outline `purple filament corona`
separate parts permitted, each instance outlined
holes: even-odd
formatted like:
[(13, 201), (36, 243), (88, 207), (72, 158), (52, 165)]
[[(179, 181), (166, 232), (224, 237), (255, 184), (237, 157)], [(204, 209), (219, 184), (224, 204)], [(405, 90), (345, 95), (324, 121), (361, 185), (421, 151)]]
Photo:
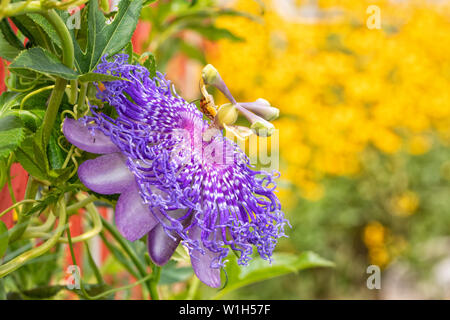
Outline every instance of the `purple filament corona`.
[[(280, 203), (274, 192), (276, 185), (274, 180), (279, 174), (255, 170), (250, 164), (249, 159), (236, 144), (224, 137), (221, 131), (214, 131), (209, 139), (204, 138), (205, 133), (210, 131), (210, 125), (195, 105), (187, 102), (178, 95), (161, 73), (152, 79), (144, 66), (128, 64), (128, 55), (118, 54), (108, 61), (104, 57), (96, 72), (120, 77), (124, 80), (104, 82), (97, 97), (116, 109), (118, 116), (114, 118), (107, 116), (97, 107), (92, 107), (92, 116), (86, 116), (81, 121), (91, 124), (91, 130), (99, 130), (109, 137), (127, 159), (127, 165), (135, 178), (143, 201), (161, 224), (169, 236), (177, 235), (190, 250), (209, 251), (215, 255), (210, 267), (217, 268), (223, 265), (230, 248), (241, 253), (238, 264), (245, 265), (250, 261), (254, 245), (262, 258), (270, 260), (278, 239), (284, 235), (284, 227), (287, 222), (281, 209)], [(201, 231), (198, 237), (193, 237), (188, 233), (196, 225)], [(175, 216), (169, 212), (178, 209), (185, 209), (185, 213)]]

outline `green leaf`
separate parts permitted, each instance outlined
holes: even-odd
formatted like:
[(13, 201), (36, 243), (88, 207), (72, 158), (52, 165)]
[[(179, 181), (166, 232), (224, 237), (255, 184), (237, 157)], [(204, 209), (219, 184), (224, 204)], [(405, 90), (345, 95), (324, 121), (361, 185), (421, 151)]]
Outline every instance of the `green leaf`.
[(51, 205), (56, 204), (56, 202), (60, 199), (62, 192), (58, 189), (54, 189), (54, 191), (53, 191), (47, 195), (42, 199), (38, 200), (37, 204), (34, 205), (31, 209), (24, 213), (24, 216), (30, 216), (36, 213), (40, 213), (45, 209)]
[[(24, 97), (32, 91), (31, 90), (24, 92), (17, 92), (7, 91), (2, 93), (0, 97), (0, 117), (10, 113), (20, 113), (21, 110), (12, 108), (19, 107)], [(39, 118), (43, 118), (44, 113), (46, 109), (47, 100), (52, 90), (48, 90), (34, 95), (30, 98), (28, 98), (22, 107), (23, 110), (27, 110), (33, 113)], [(40, 89), (38, 87), (33, 89)]]
[(157, 1), (158, 0), (146, 0), (143, 2), (143, 6), (146, 6), (151, 4)]
[[(84, 288), (88, 295), (91, 296), (95, 296), (112, 289), (112, 287), (106, 284), (84, 284)], [(74, 292), (82, 299), (87, 299), (81, 290), (75, 288)], [(114, 293), (112, 293), (104, 297), (100, 298), (100, 300), (110, 300), (114, 299)]]
[(9, 61), (11, 61), (19, 54), (23, 47), (18, 46), (15, 40), (18, 41), (14, 34), (11, 34), (10, 27), (6, 20), (0, 21), (0, 57), (1, 57)]
[(131, 40), (125, 47), (124, 50), (125, 54), (129, 55), (128, 56), (128, 63), (132, 64), (133, 60), (133, 57), (134, 53), (133, 44)]
[(47, 149), (48, 159), (49, 159), (50, 167), (53, 169), (61, 169), (65, 160), (65, 154), (64, 156), (63, 151), (58, 145), (56, 136), (53, 133), (50, 137), (49, 142)]
[(42, 127), (40, 127), (37, 132), (34, 139), (32, 146), (33, 148), (33, 155), (37, 162), (37, 163), (41, 164), (47, 173), (48, 173), (49, 169), (49, 163), (48, 165), (46, 150), (44, 150), (44, 147), (41, 142), (41, 137)]
[(156, 53), (156, 58), (158, 62), (158, 69), (162, 70), (166, 70), (165, 69), (170, 60), (180, 49), (181, 42), (182, 40), (178, 38), (171, 37), (164, 41), (157, 49), (155, 53)]
[(23, 123), (23, 127), (31, 132), (35, 132), (42, 122), (44, 115), (45, 101), (46, 97), (44, 95), (44, 100), (42, 100), (42, 96), (36, 95), (30, 99), (28, 99), (24, 107), (40, 106), (43, 109), (35, 109), (27, 110), (13, 109), (19, 106), (24, 96), (29, 93), (27, 92), (20, 93), (7, 91), (3, 93), (0, 97), (0, 118), (9, 115), (13, 115), (21, 119)]
[(62, 47), (61, 42), (61, 40), (58, 35), (56, 31), (49, 21), (40, 14), (35, 13), (31, 13), (31, 14), (26, 15), (39, 26), (43, 29), (47, 35), (51, 40), (54, 43), (60, 48)]
[(35, 143), (34, 136), (29, 136), (24, 140), (20, 146), (15, 152), (16, 158), (25, 170), (31, 175), (41, 180), (47, 180), (48, 178), (46, 165), (48, 164), (45, 158), (43, 162), (35, 153), (35, 150), (40, 148), (34, 146)]
[(14, 109), (9, 112), (19, 117), (22, 121), (24, 125), (24, 129), (25, 128), (33, 133), (37, 131), (37, 130), (41, 124), (44, 116), (44, 111), (42, 110), (38, 110), (34, 109), (30, 110), (18, 110)]
[(45, 286), (37, 287), (32, 289), (21, 291), (21, 294), (27, 297), (27, 298), (36, 299), (47, 299), (51, 298), (61, 291), (62, 290), (66, 288), (66, 286), (60, 285), (55, 285), (51, 286)]
[(50, 202), (44, 201), (40, 201), (35, 205), (31, 208), (31, 209), (24, 213), (22, 214), (25, 216), (30, 216), (35, 214), (36, 213), (40, 214), (50, 204)]
[(16, 106), (20, 104), (20, 100), (25, 96), (25, 93), (21, 93), (8, 91), (7, 92), (3, 92), (0, 97), (0, 117), (7, 115), (11, 110), (14, 106)]
[(8, 20), (9, 19), (4, 18), (4, 19), (0, 21), (0, 28), (1, 32), (4, 36), (8, 43), (19, 50), (21, 50), (25, 49), (24, 45), (23, 45), (22, 41), (20, 41), (16, 34), (13, 30)]
[(23, 106), (23, 110), (14, 109), (20, 105), (22, 100), (29, 92), (24, 92), (20, 93), (7, 91), (0, 96), (0, 118), (10, 114), (20, 118), (22, 120), (24, 128), (34, 133), (38, 129), (42, 122), (45, 112), (45, 104), (49, 94), (45, 92), (42, 94), (35, 95), (26, 101), (25, 105)]
[(185, 28), (194, 31), (198, 33), (204, 37), (210, 40), (215, 41), (222, 39), (227, 39), (233, 41), (243, 41), (243, 39), (234, 34), (228, 30), (223, 28), (219, 28), (213, 25), (206, 25), (195, 23), (190, 23), (185, 25)]
[(20, 73), (20, 71), (32, 71), (40, 73), (47, 74), (60, 77), (69, 80), (73, 80), (77, 79), (78, 75), (75, 71), (62, 64), (56, 56), (40, 47), (36, 47), (28, 50), (25, 50), (20, 53), (11, 64), (8, 68), (13, 72)]
[(27, 13), (26, 15), (19, 15), (14, 17), (10, 17), (14, 24), (26, 38), (28, 38), (30, 45), (34, 46), (37, 44), (47, 47), (51, 47), (51, 40), (44, 30), (35, 22), (30, 17)]
[(196, 60), (202, 64), (202, 65), (206, 65), (206, 59), (204, 54), (202, 50), (186, 42), (182, 41), (180, 44), (180, 49), (185, 55), (191, 59)]
[(312, 252), (304, 252), (303, 254), (297, 255), (286, 253), (277, 253), (273, 255), (271, 264), (267, 261), (259, 257), (252, 260), (248, 266), (242, 267), (237, 264), (237, 258), (233, 255), (229, 255), (229, 260), (225, 268), (228, 277), (228, 281), (226, 285), (215, 297), (216, 299), (232, 291), (247, 285), (291, 273), (310, 268), (321, 267), (331, 267), (335, 265), (331, 262), (323, 258)]
[(73, 167), (67, 167), (63, 169), (51, 169), (48, 173), (49, 176), (51, 181), (52, 181), (56, 184), (60, 184), (68, 180), (73, 169)]
[(8, 61), (12, 61), (20, 52), (21, 51), (16, 48), (11, 46), (4, 38), (4, 37), (0, 31), (0, 57)]
[(243, 11), (239, 11), (229, 8), (219, 8), (221, 9), (214, 8), (203, 8), (205, 9), (191, 10), (187, 10), (176, 15), (176, 17), (170, 19), (166, 24), (171, 25), (176, 24), (184, 21), (201, 20), (215, 18), (222, 16), (229, 16), (242, 17), (247, 18), (253, 21), (260, 22), (264, 21), (259, 17)]
[[(36, 114), (39, 118), (43, 118), (45, 112), (47, 108), (48, 100), (51, 94), (52, 90), (46, 90), (44, 91), (34, 95), (26, 100), (22, 107), (23, 110), (27, 110)], [(23, 98), (22, 96), (19, 96), (16, 101), (17, 105), (15, 106), (20, 106), (21, 103)], [(63, 102), (64, 103), (65, 103), (66, 97), (64, 97)], [(61, 108), (65, 107), (62, 104)], [(39, 87), (38, 87), (34, 89), (39, 89)], [(30, 92), (26, 92), (27, 95)]]
[(0, 118), (0, 158), (8, 156), (11, 152), (15, 151), (20, 144), (24, 140), (25, 136), (23, 128), (23, 124), (21, 120), (18, 116), (12, 115), (8, 115)]
[(28, 211), (24, 213), (25, 216), (29, 216), (36, 213), (40, 213), (46, 208), (57, 203), (58, 201), (65, 193), (73, 191), (77, 189), (75, 185), (64, 185), (62, 186), (56, 186), (54, 187), (40, 199)]
[(3, 257), (6, 252), (8, 245), (8, 230), (4, 222), (0, 220), (0, 259)]
[(100, 9), (97, 0), (90, 0), (88, 7), (88, 36), (86, 50), (84, 53), (75, 39), (74, 40), (75, 55), (77, 68), (81, 73), (88, 73), (94, 69), (104, 55), (110, 56), (122, 50), (129, 42), (136, 27), (142, 6), (142, 0), (121, 0), (118, 7), (118, 11), (115, 16), (112, 22), (108, 23), (106, 18)]
[(150, 73), (150, 77), (152, 78), (156, 76), (156, 60), (154, 55), (150, 52), (146, 52), (142, 54), (139, 59), (141, 61), (146, 58), (148, 58), (143, 62), (143, 66), (148, 69), (148, 70)]
[(81, 82), (104, 82), (108, 81), (125, 80), (129, 81), (128, 80), (123, 78), (111, 75), (91, 72), (79, 76), (78, 80)]

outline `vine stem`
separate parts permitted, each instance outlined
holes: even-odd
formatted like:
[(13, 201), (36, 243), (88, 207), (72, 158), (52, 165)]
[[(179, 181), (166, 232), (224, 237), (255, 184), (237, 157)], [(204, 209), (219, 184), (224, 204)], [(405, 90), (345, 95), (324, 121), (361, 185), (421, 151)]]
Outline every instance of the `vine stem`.
[(200, 284), (200, 281), (195, 275), (192, 279), (188, 292), (186, 299), (187, 300), (193, 300), (195, 297), (197, 291)]
[(78, 119), (78, 116), (80, 112), (83, 113), (83, 111), (84, 107), (89, 83), (81, 83), (80, 93), (78, 98), (77, 107), (77, 112), (76, 116)]
[(66, 80), (59, 78), (55, 81), (55, 86), (51, 94), (48, 106), (44, 116), (42, 127), (42, 145), (45, 149), (48, 143), (54, 123), (57, 117), (57, 113), (61, 103), (64, 94), (64, 90), (66, 86), (67, 82)]
[[(131, 247), (126, 241), (110, 223), (105, 219), (101, 216), (102, 223), (105, 228), (109, 232), (131, 259), (133, 263), (136, 267), (141, 277), (145, 277), (147, 273), (146, 269), (143, 263), (139, 259)], [(146, 281), (145, 283), (149, 293), (150, 293), (152, 299), (153, 299), (151, 286), (150, 281)]]
[(31, 13), (38, 12), (42, 10), (41, 2), (39, 1), (23, 1), (12, 3), (11, 4), (5, 1), (6, 5), (1, 7), (0, 10), (0, 19), (7, 17), (23, 14), (27, 13)]
[(23, 110), (23, 108), (25, 104), (26, 101), (33, 96), (47, 90), (53, 89), (55, 86), (56, 85), (51, 85), (49, 86), (45, 86), (47, 87), (40, 88), (26, 95), (22, 100), (20, 104), (19, 110)]
[(152, 276), (150, 280), (150, 293), (152, 300), (159, 300), (159, 296), (157, 288), (158, 283), (160, 278), (161, 272), (161, 267), (158, 266), (154, 264), (152, 270)]
[[(49, 231), (52, 227), (56, 219), (56, 218), (52, 212), (49, 212), (48, 215), (47, 220), (42, 225), (36, 226), (30, 226), (26, 231), (24, 234), (28, 233), (29, 232), (45, 232)], [(68, 213), (67, 211), (67, 215), (69, 215)]]
[(76, 80), (71, 80), (70, 83), (70, 88), (69, 103), (71, 104), (75, 104), (77, 99), (78, 91), (78, 81)]
[(6, 166), (7, 176), (7, 184), (10, 195), (11, 200), (13, 204), (16, 204), (17, 202), (12, 185), (11, 170), (10, 170), (12, 162), (14, 156), (12, 153), (10, 157), (9, 156), (8, 162)]
[[(55, 82), (55, 86), (52, 92), (44, 118), (42, 126), (42, 143), (45, 150), (48, 143), (57, 115), (65, 90), (67, 84), (67, 80), (58, 77)], [(74, 60), (74, 46), (69, 32), (64, 22), (54, 9), (48, 11), (40, 12), (52, 25), (55, 29), (62, 43), (62, 63), (71, 69), (73, 68)]]
[(71, 145), (69, 152), (68, 152), (65, 160), (63, 164), (62, 169), (65, 169), (67, 166), (71, 158), (74, 151), (75, 147), (74, 145)]
[(77, 203), (76, 201), (76, 203), (72, 205), (67, 207), (68, 216), (69, 215), (71, 215), (75, 213), (80, 209), (91, 203), (97, 199), (97, 197), (93, 195), (90, 195), (84, 198), (79, 198)]
[[(67, 81), (61, 78), (57, 78), (43, 120), (41, 135), (41, 141), (43, 149), (45, 150), (49, 140), (66, 87)], [(52, 24), (61, 40), (62, 46), (62, 60), (63, 64), (72, 69), (74, 61), (74, 48), (70, 34), (64, 22), (55, 10), (50, 10), (46, 11), (37, 11), (42, 15)], [(28, 206), (24, 206), (23, 210), (19, 216), (18, 223), (11, 230), (9, 240), (10, 244), (21, 237), (27, 228), (30, 217), (22, 214), (28, 210)], [(38, 186), (30, 176), (28, 183), (25, 199), (33, 198), (37, 191)]]
[[(11, 1), (1, 1), (0, 10), (0, 19), (7, 17), (15, 16), (30, 13), (40, 13), (44, 10), (48, 9), (48, 7), (45, 7), (45, 1), (32, 1), (29, 0), (25, 1), (21, 1), (12, 3), (8, 3)], [(65, 10), (72, 6), (78, 6), (88, 1), (86, 0), (69, 0), (71, 1), (61, 2), (59, 4), (52, 6), (61, 10)]]
[(88, 261), (91, 267), (92, 268), (97, 281), (100, 284), (105, 284), (105, 282), (103, 278), (100, 270), (96, 264), (96, 263), (93, 257), (92, 256), (89, 246), (87, 242), (84, 242), (86, 253), (87, 253)]
[(42, 255), (56, 245), (65, 228), (66, 220), (66, 210), (64, 196), (58, 202), (59, 220), (58, 225), (52, 237), (43, 244), (28, 251), (22, 254), (3, 265), (0, 266), (0, 278), (1, 278), (14, 271), (19, 268), (28, 261)]
[(17, 202), (12, 205), (0, 213), (0, 217), (7, 213), (11, 210), (21, 205), (28, 203), (34, 203), (38, 200), (26, 199), (19, 202)]
[[(102, 230), (102, 222), (99, 214), (94, 204), (91, 204), (92, 200), (83, 203), (90, 216), (93, 226), (90, 230), (87, 231), (82, 234), (70, 239), (73, 243), (78, 242), (82, 242), (90, 239), (99, 234)], [(30, 238), (40, 238), (47, 239), (51, 237), (51, 235), (44, 231), (36, 230), (33, 231), (28, 229), (21, 237), (25, 239)], [(64, 243), (69, 243), (69, 239), (62, 237), (57, 241)], [(69, 206), (65, 209), (68, 217), (70, 216)], [(80, 202), (83, 202), (82, 198), (77, 197)]]
[[(85, 288), (82, 280), (80, 280), (80, 289), (84, 297), (89, 300), (96, 300), (109, 295), (120, 291), (129, 289), (133, 287), (142, 283), (147, 282), (152, 278), (153, 274), (149, 274), (144, 277), (133, 283), (122, 287), (105, 291), (97, 295), (93, 296), (89, 295)], [(74, 252), (72, 240), (70, 232), (70, 227), (67, 230), (67, 235), (70, 253), (71, 253), (72, 263), (77, 266), (77, 263)], [(90, 254), (87, 244), (85, 243), (88, 250), (88, 254)], [(101, 277), (101, 274), (96, 275)]]
[[(30, 201), (24, 205), (22, 209), (19, 213), (19, 217), (16, 225), (10, 230), (9, 235), (9, 243), (13, 242), (20, 238), (25, 231), (28, 225), (29, 219), (32, 217), (23, 214), (30, 209), (31, 205), (30, 206), (31, 201)], [(26, 200), (34, 200), (36, 194), (39, 186), (37, 182), (30, 176), (28, 180), (24, 198)]]

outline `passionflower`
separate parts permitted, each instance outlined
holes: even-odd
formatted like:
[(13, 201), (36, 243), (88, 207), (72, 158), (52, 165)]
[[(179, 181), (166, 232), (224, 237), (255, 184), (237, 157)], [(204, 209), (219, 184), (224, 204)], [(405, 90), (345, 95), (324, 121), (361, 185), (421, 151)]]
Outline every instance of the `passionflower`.
[[(116, 109), (117, 115), (113, 117), (106, 115), (100, 107), (91, 106), (92, 116), (86, 116), (78, 120), (66, 118), (63, 125), (64, 136), (75, 146), (85, 151), (101, 155), (94, 159), (83, 162), (78, 169), (78, 177), (86, 187), (100, 194), (120, 194), (115, 209), (115, 222), (120, 233), (128, 240), (135, 241), (147, 234), (148, 252), (154, 263), (161, 266), (167, 263), (181, 241), (188, 249), (195, 274), (203, 282), (212, 287), (220, 287), (220, 269), (225, 263), (230, 249), (235, 251), (239, 257), (238, 263), (244, 266), (248, 263), (255, 247), (262, 258), (270, 260), (278, 238), (285, 235), (283, 229), (287, 222), (275, 193), (277, 172), (256, 171), (250, 164), (249, 159), (236, 144), (224, 137), (221, 130), (215, 129), (212, 121), (205, 120), (195, 104), (189, 103), (179, 96), (160, 72), (153, 79), (144, 66), (128, 64), (128, 55), (118, 54), (109, 61), (104, 57), (95, 72), (121, 77), (122, 80), (104, 82), (98, 92), (98, 98)], [(258, 101), (257, 105), (264, 106), (266, 101)]]

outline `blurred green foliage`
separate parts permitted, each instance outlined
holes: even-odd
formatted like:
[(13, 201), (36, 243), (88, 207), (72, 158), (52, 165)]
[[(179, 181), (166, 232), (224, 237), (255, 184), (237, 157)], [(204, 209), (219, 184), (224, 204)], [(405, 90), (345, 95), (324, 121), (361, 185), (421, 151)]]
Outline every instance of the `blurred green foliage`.
[[(261, 299), (341, 299), (348, 298), (353, 299), (376, 298), (380, 297), (380, 290), (370, 290), (366, 287), (367, 267), (372, 264), (370, 253), (371, 245), (378, 245), (385, 251), (386, 257), (382, 270), (382, 277), (400, 262), (417, 275), (416, 281), (426, 281), (432, 286), (437, 286), (436, 279), (430, 277), (430, 271), (440, 262), (447, 258), (450, 251), (448, 246), (436, 254), (430, 255), (429, 246), (433, 247), (433, 241), (439, 239), (448, 239), (450, 228), (450, 150), (435, 139), (433, 148), (426, 154), (415, 156), (402, 152), (395, 155), (387, 156), (372, 148), (365, 151), (363, 164), (364, 168), (356, 178), (329, 177), (324, 180), (325, 194), (323, 198), (315, 202), (304, 200), (298, 197), (296, 206), (287, 213), (293, 228), (287, 231), (289, 238), (280, 241), (278, 251), (295, 251), (312, 250), (335, 263), (335, 268), (306, 270), (299, 276), (293, 274), (249, 286), (225, 297), (230, 298)], [(417, 195), (419, 202), (414, 212), (406, 216), (399, 213), (392, 200), (407, 190)], [(367, 233), (367, 227), (375, 222), (382, 226), (383, 235), (373, 239)], [(410, 292), (411, 296), (417, 294), (424, 298), (444, 298), (445, 296), (430, 295), (426, 292)]]

